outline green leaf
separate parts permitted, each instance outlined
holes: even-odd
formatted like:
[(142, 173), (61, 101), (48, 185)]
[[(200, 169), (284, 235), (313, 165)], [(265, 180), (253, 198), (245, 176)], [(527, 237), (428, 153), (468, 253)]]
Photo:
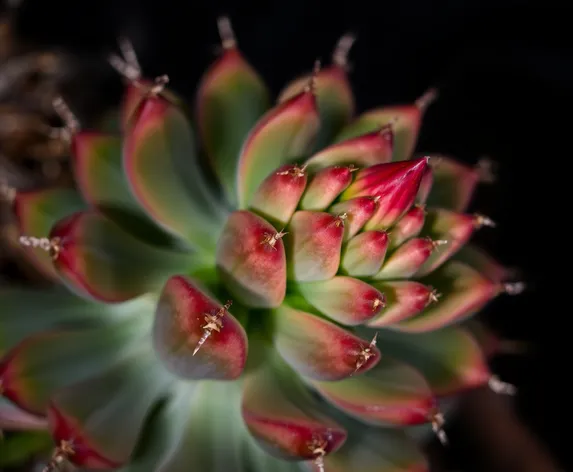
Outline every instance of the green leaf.
[(97, 468), (115, 468), (126, 463), (130, 460), (145, 422), (152, 410), (167, 393), (174, 379), (160, 366), (154, 354), (150, 351), (148, 342), (143, 344), (139, 351), (127, 360), (110, 368), (102, 374), (59, 390), (53, 397), (49, 409), (50, 429), (57, 445), (62, 441), (72, 442), (75, 453), (68, 458), (76, 465)]
[(67, 286), (78, 295), (91, 299), (113, 303), (125, 301), (159, 288), (174, 271), (185, 271), (193, 267), (195, 256), (189, 253), (173, 252), (153, 247), (135, 238), (99, 213), (95, 211), (86, 211), (74, 214), (58, 222), (51, 231), (50, 238), (58, 238), (58, 252), (54, 264)]
[(247, 208), (251, 203), (252, 198), (263, 180), (279, 167), (301, 158), (310, 150), (319, 126), (319, 120), (314, 96), (311, 91), (307, 91), (269, 110), (258, 122), (249, 135), (244, 144), (240, 155), (237, 176), (237, 185), (239, 208)]
[[(14, 203), (14, 210), (19, 229), (22, 235), (40, 238), (47, 237), (54, 224), (61, 219), (86, 207), (79, 194), (74, 189), (60, 188), (47, 189), (18, 192)], [(53, 280), (58, 280), (58, 275), (53, 266), (51, 257), (47, 252), (39, 248), (25, 247), (23, 252), (41, 273)]]
[(189, 123), (182, 112), (162, 98), (152, 96), (143, 102), (134, 119), (133, 125), (126, 134), (123, 148), (124, 170), (132, 192), (135, 198), (154, 221), (165, 230), (187, 241), (195, 248), (213, 252), (217, 234), (221, 228), (227, 213), (220, 205), (206, 184), (195, 153), (193, 133)]
[(237, 205), (236, 182), (237, 166), (242, 145), (251, 129), (270, 105), (269, 93), (263, 81), (256, 71), (250, 66), (239, 51), (234, 47), (225, 50), (203, 77), (197, 93), (197, 120), (202, 141), (210, 164), (222, 184), (226, 196), (231, 204)]
[(368, 424), (380, 426), (403, 426), (424, 423), (430, 421), (432, 411), (435, 403), (430, 388), (421, 374), (408, 365), (385, 356), (383, 344), (381, 344), (382, 357), (376, 366), (361, 375), (355, 376), (336, 382), (310, 381), (320, 394), (329, 402), (343, 411), (350, 416), (358, 419)]
[(495, 297), (503, 291), (501, 286), (493, 282), (465, 264), (455, 261), (450, 261), (421, 281), (434, 287), (441, 295), (436, 303), (432, 304), (416, 316), (402, 321), (394, 326), (395, 329), (412, 333), (432, 331), (451, 324), (463, 321), (480, 310)]
[[(377, 330), (379, 343), (383, 348), (385, 353), (411, 365), (422, 373), (434, 393), (441, 396), (454, 395), (468, 389), (487, 384), (490, 374), (486, 361), (479, 346), (473, 337), (464, 329), (457, 327), (449, 327), (426, 333), (404, 333), (393, 330)], [(372, 330), (363, 330), (362, 335), (367, 336), (372, 334)]]

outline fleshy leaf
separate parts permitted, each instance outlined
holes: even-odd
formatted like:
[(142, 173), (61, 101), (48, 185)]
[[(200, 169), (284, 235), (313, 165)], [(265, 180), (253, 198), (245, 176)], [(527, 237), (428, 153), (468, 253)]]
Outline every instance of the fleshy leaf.
[(240, 376), (245, 366), (248, 348), (248, 343), (245, 331), (235, 317), (229, 312), (230, 304), (221, 305), (203, 291), (191, 280), (182, 276), (173, 276), (166, 284), (163, 290), (157, 307), (153, 332), (153, 343), (158, 356), (168, 369), (178, 376), (187, 379), (204, 379), (233, 380)]
[(274, 227), (262, 218), (248, 211), (235, 211), (229, 218), (218, 243), (217, 256), (217, 265), (221, 279), (232, 294), (243, 303), (251, 307), (268, 308), (279, 306), (284, 298), (286, 291), (286, 262), (285, 251), (282, 239), (284, 233), (276, 231)]
[(311, 381), (313, 385), (325, 399), (349, 415), (369, 424), (381, 426), (400, 426), (420, 424), (430, 421), (432, 411), (435, 405), (431, 390), (420, 373), (407, 365), (384, 356), (376, 366), (359, 376), (355, 376), (336, 382)]
[(398, 247), (408, 240), (419, 235), (424, 225), (426, 211), (421, 205), (415, 205), (393, 226), (390, 232), (390, 248), (394, 249)]
[(274, 343), (277, 350), (285, 361), (301, 375), (317, 380), (332, 381), (339, 380), (365, 371), (373, 367), (380, 360), (380, 352), (375, 346), (338, 326), (315, 315), (283, 305), (274, 311), (275, 317)]
[[(81, 331), (75, 330), (55, 330), (39, 333), (24, 340), (7, 353), (0, 364), (0, 376), (5, 396), (22, 409), (36, 415), (43, 415), (51, 395), (69, 383), (79, 381), (101, 372), (131, 353), (146, 340), (148, 324), (130, 321), (105, 327)], [(138, 315), (150, 316), (150, 313), (141, 312), (134, 307)]]
[(390, 281), (386, 282), (375, 282), (371, 284), (386, 296), (386, 307), (379, 316), (368, 322), (368, 326), (375, 327), (389, 326), (411, 317), (419, 313), (426, 308), (435, 296), (432, 288), (418, 282), (410, 281)]
[(503, 291), (503, 287), (486, 278), (470, 267), (456, 261), (450, 261), (424, 280), (431, 284), (441, 294), (438, 301), (427, 308), (421, 313), (414, 317), (399, 323), (395, 328), (400, 330), (415, 333), (432, 331), (453, 323), (461, 321), (476, 313), (486, 304)]
[(174, 270), (183, 270), (192, 267), (192, 256), (187, 253), (176, 253), (154, 248), (135, 238), (96, 211), (86, 211), (76, 213), (59, 221), (53, 228), (50, 234), (50, 238), (57, 248), (54, 263), (63, 281), (77, 294), (89, 298), (110, 303), (126, 301), (159, 287)]
[(436, 249), (415, 275), (421, 277), (430, 273), (439, 267), (456, 253), (459, 249), (463, 247), (473, 234), (482, 224), (482, 217), (478, 215), (471, 215), (453, 212), (445, 209), (430, 209), (427, 214), (425, 224), (421, 234), (435, 240), (447, 241)]
[(92, 206), (97, 208), (121, 227), (138, 237), (153, 242), (166, 243), (170, 240), (165, 233), (157, 228), (144, 212), (129, 190), (123, 167), (122, 148), (121, 137), (93, 131), (82, 131), (72, 136), (72, 148), (73, 168), (76, 182), (85, 200)]
[[(317, 103), (320, 117), (320, 128), (314, 149), (319, 149), (327, 145), (350, 120), (354, 113), (355, 105), (352, 90), (347, 75), (347, 55), (354, 39), (351, 35), (345, 35), (340, 40), (333, 54), (331, 65), (314, 73)], [(283, 102), (290, 99), (303, 91), (312, 78), (311, 73), (298, 78), (287, 85), (279, 95), (278, 101)]]
[(432, 167), (433, 179), (433, 184), (426, 203), (431, 207), (442, 208), (458, 212), (465, 212), (471, 201), (472, 197), (481, 178), (480, 172), (478, 168), (469, 166), (453, 159), (445, 156), (440, 155), (435, 159), (435, 163)]
[(435, 95), (435, 91), (430, 90), (414, 104), (408, 105), (390, 106), (371, 110), (364, 113), (349, 125), (337, 136), (336, 140), (340, 141), (364, 134), (372, 131), (382, 126), (391, 124), (394, 134), (394, 147), (392, 160), (397, 161), (401, 161), (410, 158), (415, 148), (421, 123), (425, 109), (431, 102)]
[(306, 164), (310, 170), (315, 171), (331, 166), (346, 166), (353, 165), (362, 168), (366, 168), (374, 165), (391, 161), (393, 145), (393, 134), (390, 128), (384, 127), (371, 132), (329, 146), (315, 154), (306, 161)]
[(147, 417), (151, 410), (166, 393), (172, 379), (158, 364), (152, 353), (144, 352), (118, 365), (101, 375), (69, 386), (57, 392), (52, 399), (48, 412), (50, 429), (57, 445), (64, 443), (70, 445), (73, 452), (66, 457), (73, 464), (89, 468), (114, 469), (130, 460)]
[(319, 125), (319, 119), (312, 87), (306, 91), (268, 111), (258, 122), (248, 136), (241, 150), (238, 167), (237, 178), (237, 185), (239, 208), (245, 208), (249, 206), (256, 191), (263, 180), (280, 166), (301, 158), (313, 144)]
[[(22, 191), (17, 193), (14, 202), (14, 210), (19, 229), (22, 235), (40, 238), (47, 237), (53, 225), (62, 218), (86, 207), (80, 196), (75, 190), (62, 188), (54, 188), (44, 190)], [(47, 252), (39, 248), (25, 247), (22, 251), (44, 275), (53, 280), (58, 280), (58, 275), (53, 266), (51, 257)]]
[(162, 98), (151, 96), (143, 102), (134, 119), (134, 123), (125, 137), (123, 151), (125, 172), (131, 191), (135, 198), (153, 220), (165, 230), (190, 242), (194, 247), (212, 251), (215, 244), (215, 238), (223, 224), (226, 214), (201, 177), (202, 173), (195, 155), (193, 134), (189, 123), (181, 111)]
[(515, 275), (515, 271), (503, 266), (490, 255), (482, 249), (470, 244), (465, 244), (453, 257), (453, 259), (465, 263), (487, 277), (493, 282), (500, 283), (505, 281)]
[(139, 299), (121, 304), (105, 305), (89, 301), (76, 296), (64, 287), (59, 286), (48, 289), (29, 289), (12, 287), (0, 291), (0, 357), (27, 337), (48, 330), (54, 329), (62, 326), (71, 327), (95, 326), (122, 321), (134, 312), (141, 309)]
[(249, 209), (260, 215), (279, 229), (283, 229), (291, 218), (297, 207), (305, 189), (307, 182), (307, 176), (304, 169), (296, 165), (285, 165), (278, 169), (264, 180), (254, 195)]
[(235, 42), (231, 41), (216, 61), (205, 73), (200, 83), (197, 95), (197, 120), (202, 143), (212, 168), (219, 179), (230, 203), (236, 206), (236, 178), (239, 155), (243, 143), (249, 132), (270, 105), (269, 93), (261, 77), (245, 59), (236, 46)]
[(307, 301), (323, 314), (344, 325), (356, 325), (364, 323), (378, 315), (384, 307), (385, 303), (384, 295), (365, 282), (352, 277), (342, 276), (337, 276), (325, 281), (301, 283), (297, 285), (297, 288)]
[(344, 241), (348, 240), (357, 234), (359, 231), (373, 215), (377, 209), (376, 198), (372, 197), (359, 197), (346, 201), (337, 203), (331, 207), (329, 211), (333, 214), (337, 215), (346, 214), (347, 216), (344, 227)]
[(427, 167), (427, 158), (376, 165), (358, 172), (355, 181), (341, 196), (341, 200), (348, 200), (353, 198), (366, 196), (377, 197), (377, 210), (370, 220), (365, 225), (365, 229), (385, 229), (391, 226), (407, 212), (414, 203), (423, 173)]
[[(487, 384), (490, 374), (486, 361), (477, 342), (466, 330), (458, 327), (449, 327), (427, 333), (403, 333), (395, 331), (385, 330), (377, 331), (379, 341), (388, 355), (407, 363), (420, 371), (436, 395), (444, 396), (458, 394), (464, 390)], [(364, 335), (370, 332), (365, 330)]]
[(388, 236), (386, 232), (380, 231), (365, 231), (353, 237), (346, 245), (343, 251), (341, 263), (341, 268), (344, 273), (356, 277), (365, 277), (372, 276), (380, 270), (384, 261), (388, 245)]
[(249, 431), (263, 449), (272, 455), (288, 460), (302, 461), (315, 459), (319, 456), (316, 450), (320, 442), (324, 453), (329, 454), (337, 450), (346, 441), (346, 431), (319, 411), (315, 401), (310, 394), (297, 379), (296, 374), (289, 372), (290, 375), (280, 375), (275, 366), (267, 366), (266, 368), (253, 372), (245, 381), (242, 405), (242, 415)]
[(300, 208), (304, 210), (325, 210), (350, 184), (352, 180), (352, 173), (353, 168), (337, 166), (333, 166), (322, 169), (315, 175), (314, 175), (307, 188), (301, 201)]
[(442, 240), (434, 241), (430, 238), (413, 238), (403, 244), (390, 254), (380, 271), (373, 276), (373, 279), (379, 280), (407, 279), (412, 277), (428, 259), (434, 251), (439, 251), (440, 245), (448, 243)]
[[(328, 472), (347, 472), (351, 471), (370, 472), (429, 472), (429, 465), (423, 453), (412, 439), (405, 432), (392, 429), (368, 428), (362, 425), (350, 429), (348, 439), (339, 451), (325, 458), (324, 465), (324, 470)], [(316, 467), (314, 472), (323, 472)]]
[(287, 256), (289, 260), (289, 277), (298, 281), (305, 282), (327, 280), (333, 277), (338, 269), (344, 229), (344, 218), (340, 216), (334, 216), (328, 213), (309, 211), (298, 211), (293, 215), (286, 238), (288, 238), (288, 251)]

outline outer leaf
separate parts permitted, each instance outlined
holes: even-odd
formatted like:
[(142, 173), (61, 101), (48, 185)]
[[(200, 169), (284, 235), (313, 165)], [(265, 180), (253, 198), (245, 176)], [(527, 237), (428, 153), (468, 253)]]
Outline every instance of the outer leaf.
[(407, 279), (412, 277), (428, 259), (434, 251), (439, 250), (440, 245), (445, 241), (434, 241), (429, 238), (414, 238), (409, 240), (392, 252), (384, 263), (380, 271), (373, 276), (373, 279), (378, 280)]
[(343, 166), (353, 165), (363, 168), (382, 163), (390, 162), (392, 156), (393, 142), (393, 135), (391, 129), (384, 127), (362, 135), (333, 144), (312, 156), (306, 163), (311, 171), (315, 171), (327, 167), (336, 165)]
[(119, 322), (132, 315), (136, 311), (141, 309), (142, 300), (136, 300), (120, 304), (108, 305), (92, 302), (76, 296), (63, 287), (55, 287), (48, 290), (13, 288), (0, 290), (0, 358), (5, 352), (14, 347), (26, 337), (48, 330), (61, 327), (79, 327), (99, 325)]
[[(444, 396), (457, 394), (464, 390), (487, 384), (490, 374), (486, 361), (478, 344), (466, 330), (458, 327), (449, 327), (427, 333), (403, 333), (395, 331), (383, 330), (377, 331), (380, 344), (389, 355), (408, 363), (420, 371), (423, 375), (436, 395)], [(368, 335), (366, 329), (363, 335)]]
[(205, 293), (189, 279), (182, 276), (175, 276), (168, 281), (163, 290), (157, 307), (153, 335), (153, 343), (158, 356), (169, 370), (180, 377), (190, 379), (204, 379), (233, 380), (240, 376), (245, 366), (247, 355), (248, 343), (245, 331), (233, 315), (228, 312), (228, 307), (223, 307)]
[[(42, 431), (47, 429), (47, 421), (43, 418), (30, 414), (18, 408), (6, 399), (1, 397), (0, 398), (0, 430), (21, 431), (35, 431), (37, 430)], [(6, 447), (1, 440), (0, 442), (0, 451), (2, 451), (2, 447)], [(0, 460), (0, 465), (3, 463)]]
[(420, 277), (429, 274), (448, 260), (470, 239), (476, 229), (479, 228), (479, 218), (473, 215), (452, 212), (444, 209), (433, 209), (428, 212), (422, 234), (435, 240), (447, 241), (447, 243), (440, 246), (428, 259), (417, 272), (415, 276)]
[(437, 303), (433, 304), (418, 315), (402, 322), (394, 327), (400, 330), (410, 332), (423, 332), (432, 331), (462, 320), (474, 314), (502, 291), (500, 285), (493, 282), (468, 266), (456, 261), (451, 261), (446, 264), (428, 278), (427, 282), (431, 283), (442, 295)]
[(154, 221), (167, 231), (189, 241), (193, 245), (198, 248), (212, 250), (214, 246), (214, 240), (224, 221), (225, 213), (218, 204), (201, 177), (201, 171), (195, 156), (193, 137), (190, 126), (183, 113), (163, 99), (156, 97), (150, 97), (143, 102), (134, 119), (134, 123), (125, 137), (123, 152), (125, 172), (132, 192), (135, 198)]
[(353, 168), (337, 166), (321, 169), (313, 177), (301, 201), (300, 208), (304, 210), (325, 210), (350, 184), (352, 180), (352, 173)]
[(146, 352), (119, 365), (100, 376), (70, 386), (58, 392), (53, 398), (48, 413), (50, 428), (57, 445), (62, 441), (71, 442), (74, 452), (68, 459), (76, 465), (91, 468), (113, 469), (128, 462), (134, 451), (142, 428), (147, 417), (151, 410), (166, 393), (172, 380), (158, 364), (152, 353)]
[[(144, 341), (149, 326), (139, 322), (129, 321), (113, 326), (82, 331), (53, 331), (40, 333), (20, 343), (5, 356), (0, 364), (0, 374), (5, 396), (21, 408), (33, 414), (44, 415), (50, 397), (55, 391), (70, 383), (79, 381), (101, 372), (131, 353)], [(137, 315), (143, 313), (136, 310)]]
[(373, 131), (381, 126), (391, 124), (394, 134), (394, 141), (393, 160), (398, 161), (405, 160), (411, 157), (415, 147), (424, 111), (429, 102), (430, 96), (429, 94), (413, 105), (391, 106), (371, 110), (364, 113), (342, 131), (337, 137), (337, 141), (341, 141)]
[[(314, 77), (318, 107), (320, 115), (320, 131), (314, 149), (319, 149), (330, 143), (335, 136), (350, 120), (354, 112), (355, 104), (351, 88), (344, 65), (336, 63), (317, 72)], [(312, 78), (311, 73), (298, 78), (286, 86), (279, 95), (279, 102), (285, 101), (302, 92)]]
[(295, 280), (303, 282), (327, 280), (334, 276), (338, 269), (344, 229), (344, 219), (326, 213), (309, 211), (297, 211), (291, 220), (287, 236), (289, 253), (287, 255), (290, 263), (288, 267), (290, 271), (289, 277)]
[(275, 368), (269, 367), (252, 373), (245, 381), (242, 406), (242, 415), (249, 431), (257, 441), (268, 453), (284, 459), (302, 461), (316, 458), (312, 445), (313, 439), (324, 440), (324, 453), (329, 454), (337, 450), (346, 440), (346, 431), (330, 419), (320, 413), (314, 400), (301, 384), (297, 382), (296, 377), (291, 371), (289, 375), (279, 375)]
[(297, 288), (307, 301), (323, 314), (344, 325), (356, 325), (364, 323), (378, 315), (385, 306), (385, 296), (367, 283), (353, 277), (337, 276), (331, 279), (324, 281), (297, 284)]
[(357, 277), (365, 277), (372, 276), (380, 270), (384, 261), (388, 245), (388, 236), (386, 232), (380, 231), (365, 231), (353, 237), (346, 245), (343, 251), (341, 263), (341, 268), (343, 272), (349, 275)]
[(286, 292), (286, 259), (282, 236), (267, 222), (262, 218), (248, 211), (236, 211), (230, 217), (218, 243), (217, 256), (217, 265), (221, 279), (234, 296), (248, 306), (264, 308), (272, 308), (281, 304)]
[[(423, 453), (418, 448), (415, 442), (402, 431), (388, 429), (368, 428), (361, 425), (350, 429), (349, 439), (338, 451), (325, 459), (324, 469), (329, 472), (345, 472), (349, 471), (372, 472), (429, 472), (429, 466)], [(315, 472), (321, 472), (317, 467)]]
[(170, 252), (154, 248), (142, 242), (125, 232), (118, 226), (95, 211), (87, 211), (74, 214), (58, 222), (49, 235), (51, 239), (59, 238), (59, 250), (54, 263), (64, 282), (76, 293), (85, 297), (107, 302), (122, 302), (136, 297), (159, 287), (174, 270), (188, 269), (191, 265), (191, 254)]
[(471, 201), (472, 197), (481, 178), (479, 169), (477, 168), (468, 166), (449, 157), (439, 155), (435, 161), (436, 162), (433, 166), (433, 184), (426, 203), (431, 207), (443, 208), (458, 212), (465, 212)]
[(84, 198), (90, 205), (96, 207), (116, 223), (139, 238), (152, 242), (167, 243), (169, 240), (166, 234), (159, 230), (149, 219), (131, 193), (124, 172), (122, 158), (122, 142), (120, 137), (92, 131), (83, 131), (74, 135), (72, 139), (72, 154), (75, 179)]
[(424, 423), (428, 421), (435, 403), (429, 387), (420, 373), (407, 365), (384, 356), (375, 367), (362, 375), (335, 382), (325, 382), (311, 381), (315, 388), (331, 403), (351, 416), (369, 424), (384, 426), (400, 426)]
[[(77, 193), (71, 189), (54, 188), (52, 189), (18, 192), (14, 204), (15, 214), (21, 234), (40, 238), (47, 237), (53, 225), (62, 218), (84, 208), (85, 204)], [(58, 275), (53, 266), (50, 254), (38, 248), (26, 247), (23, 251), (40, 271), (47, 277), (54, 280), (58, 280)]]
[(270, 98), (266, 87), (259, 75), (246, 61), (235, 46), (225, 50), (217, 60), (207, 71), (203, 77), (197, 93), (197, 112), (200, 135), (212, 168), (218, 177), (230, 202), (236, 206), (236, 177), (239, 154), (244, 141), (249, 132), (270, 104)]
[(372, 368), (380, 360), (380, 352), (374, 345), (368, 352), (372, 355), (367, 358), (361, 354), (369, 345), (370, 341), (366, 341), (335, 325), (312, 314), (283, 305), (275, 311), (275, 320), (274, 341), (276, 349), (287, 363), (295, 370), (302, 375), (317, 380), (331, 381), (340, 380)]
[(279, 167), (284, 164), (291, 163), (305, 154), (312, 145), (319, 125), (319, 121), (314, 94), (309, 90), (268, 111), (258, 122), (247, 138), (241, 151), (237, 176), (238, 199), (240, 208), (247, 208), (255, 192), (263, 180)]

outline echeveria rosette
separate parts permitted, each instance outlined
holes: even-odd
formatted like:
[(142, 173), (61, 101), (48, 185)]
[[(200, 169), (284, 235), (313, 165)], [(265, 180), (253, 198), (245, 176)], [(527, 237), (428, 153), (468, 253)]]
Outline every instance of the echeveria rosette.
[[(68, 127), (77, 188), (17, 194), (15, 206), (23, 237), (40, 268), (62, 283), (41, 293), (19, 289), (0, 292), (0, 386), (5, 397), (26, 413), (46, 417), (56, 445), (52, 465), (65, 458), (81, 468), (132, 472), (196, 470), (262, 470), (398, 471), (429, 470), (424, 458), (407, 434), (408, 428), (427, 424), (444, 440), (440, 400), (488, 383), (499, 392), (509, 388), (490, 373), (483, 351), (462, 322), (502, 292), (516, 291), (503, 269), (474, 250), (460, 250), (487, 218), (465, 213), (479, 171), (441, 157), (436, 168), (431, 156), (411, 157), (431, 92), (413, 104), (376, 109), (355, 117), (345, 58), (352, 39), (344, 36), (334, 52), (332, 63), (288, 85), (272, 108), (264, 82), (239, 51), (226, 19), (220, 22), (224, 50), (205, 75), (198, 89), (194, 119), (190, 119), (163, 81), (131, 79), (121, 111), (121, 129), (116, 134)], [(219, 193), (203, 172), (219, 177)]]

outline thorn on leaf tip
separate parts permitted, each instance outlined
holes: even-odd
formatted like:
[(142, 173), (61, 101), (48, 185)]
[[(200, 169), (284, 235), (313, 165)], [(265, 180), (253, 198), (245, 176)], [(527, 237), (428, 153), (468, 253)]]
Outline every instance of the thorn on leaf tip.
[(334, 225), (337, 227), (344, 226), (344, 223), (347, 218), (348, 218), (348, 214), (349, 213), (345, 212), (341, 214), (340, 214), (335, 217)]
[(60, 238), (39, 238), (31, 236), (24, 236), (20, 236), (19, 241), (22, 246), (29, 247), (38, 248), (50, 254), (52, 260), (56, 260), (61, 250), (61, 242)]
[(73, 441), (68, 441), (62, 440), (59, 445), (60, 446), (56, 447), (48, 464), (44, 467), (43, 472), (53, 472), (58, 471), (61, 464), (71, 456), (75, 454), (75, 450), (74, 448)]
[(165, 74), (158, 77), (154, 80), (154, 84), (152, 88), (150, 90), (150, 94), (154, 96), (156, 96), (160, 94), (164, 90), (166, 85), (169, 83), (169, 79), (168, 75)]
[(308, 83), (305, 87), (304, 92), (313, 94), (314, 96), (316, 92), (316, 85), (317, 77), (320, 71), (321, 67), (321, 61), (317, 59), (314, 64), (313, 71), (310, 78)]
[(218, 18), (217, 23), (219, 34), (221, 41), (223, 49), (226, 50), (236, 48), (237, 44), (230, 19), (226, 16)]
[(212, 334), (215, 331), (220, 332), (223, 327), (223, 323), (222, 319), (227, 311), (229, 310), (232, 305), (232, 301), (228, 300), (222, 307), (218, 309), (216, 313), (212, 313), (204, 314), (204, 319), (205, 323), (202, 327), (203, 331), (203, 334), (194, 350), (192, 355), (195, 356), (202, 346)]
[(480, 228), (484, 226), (489, 227), (495, 228), (496, 224), (493, 220), (486, 216), (479, 214), (475, 214), (474, 217), (474, 223), (475, 227), (479, 229)]
[(126, 37), (121, 37), (118, 42), (120, 50), (127, 65), (131, 68), (136, 71), (140, 74), (141, 68), (133, 45), (130, 40)]
[(367, 347), (362, 347), (361, 351), (358, 353), (358, 357), (356, 361), (355, 368), (355, 373), (359, 371), (368, 361), (372, 357), (374, 356), (374, 348), (377, 343), (377, 332), (370, 343)]
[(306, 168), (307, 168), (307, 164), (305, 164), (301, 166), (295, 165), (291, 168), (284, 171), (278, 172), (277, 171), (277, 175), (289, 175), (295, 178), (300, 178), (305, 176)]
[(447, 435), (443, 429), (443, 427), (445, 424), (445, 420), (443, 414), (436, 409), (431, 412), (429, 420), (431, 421), (432, 429), (442, 445), (447, 445), (448, 443)]
[(500, 291), (509, 295), (518, 295), (524, 292), (526, 288), (526, 284), (523, 282), (516, 282), (512, 283), (505, 283), (501, 285)]
[(372, 310), (373, 312), (377, 310), (380, 307), (384, 308), (385, 306), (384, 300), (380, 298), (376, 297), (372, 303)]
[(326, 454), (329, 441), (323, 437), (317, 435), (313, 435), (312, 440), (309, 442), (307, 444), (308, 449), (314, 457), (314, 463), (317, 467), (320, 472), (324, 472), (324, 457)]
[(428, 296), (428, 301), (427, 303), (428, 305), (432, 303), (437, 303), (442, 295), (436, 290), (438, 289), (431, 289), (431, 290)]
[(347, 33), (339, 39), (332, 56), (332, 62), (336, 65), (344, 69), (348, 66), (348, 56), (351, 49), (356, 40), (356, 35), (349, 33)]
[(498, 394), (501, 394), (513, 396), (517, 393), (517, 389), (514, 385), (501, 381), (497, 376), (493, 375), (488, 379), (488, 385), (492, 391)]
[(284, 237), (287, 233), (282, 230), (273, 234), (271, 233), (264, 233), (263, 237), (264, 235), (262, 242), (261, 240), (261, 245), (264, 245), (274, 250), (276, 250), (276, 245), (278, 241)]
[(437, 99), (438, 95), (438, 90), (435, 88), (430, 88), (420, 97), (415, 101), (415, 104), (420, 110), (425, 111), (429, 106), (431, 104)]

